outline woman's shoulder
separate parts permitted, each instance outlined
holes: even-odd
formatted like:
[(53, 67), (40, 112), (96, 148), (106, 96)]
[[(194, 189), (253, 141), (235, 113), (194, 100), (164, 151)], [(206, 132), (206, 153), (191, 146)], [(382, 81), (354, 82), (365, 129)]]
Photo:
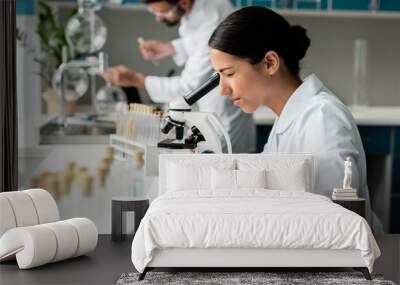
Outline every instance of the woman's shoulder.
[(323, 89), (315, 95), (310, 101), (310, 104), (307, 106), (301, 116), (308, 121), (313, 124), (320, 122), (331, 125), (339, 124), (341, 125), (345, 124), (349, 127), (355, 125), (353, 116), (350, 110), (340, 99), (327, 89)]
[(306, 108), (307, 111), (318, 110), (323, 110), (327, 112), (342, 113), (342, 112), (347, 113), (351, 113), (349, 108), (332, 92), (328, 89), (324, 87), (319, 91), (319, 92), (312, 97), (310, 101), (309, 108)]

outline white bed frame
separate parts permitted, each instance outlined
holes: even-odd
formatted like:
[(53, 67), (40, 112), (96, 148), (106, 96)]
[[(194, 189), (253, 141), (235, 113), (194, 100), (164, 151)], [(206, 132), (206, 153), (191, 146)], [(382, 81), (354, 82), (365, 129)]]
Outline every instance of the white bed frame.
[[(153, 258), (142, 273), (138, 276), (141, 281), (147, 272), (156, 268), (212, 268), (235, 268), (239, 271), (244, 271), (249, 268), (335, 268), (351, 267), (362, 272), (367, 280), (372, 280), (365, 262), (362, 258), (360, 250), (340, 250), (318, 249), (270, 249), (236, 248), (215, 249), (215, 248), (204, 249), (190, 248), (171, 248), (167, 249), (157, 249), (154, 253)], [(289, 159), (302, 157), (310, 163), (310, 190), (313, 191), (314, 171), (314, 162), (311, 154), (257, 154), (258, 158), (263, 155), (272, 159), (276, 157), (280, 159), (285, 158)], [(165, 185), (166, 159), (183, 159), (183, 155), (173, 155), (169, 154), (160, 156), (159, 171), (160, 175), (159, 194), (163, 193), (162, 185)], [(211, 156), (216, 157), (220, 155), (208, 155), (193, 155), (187, 159), (207, 159), (209, 163)], [(232, 159), (242, 157), (248, 157), (256, 154), (235, 154), (231, 155), (224, 155), (224, 157), (232, 157)]]
[(223, 249), (218, 249), (212, 248), (208, 249), (178, 248), (170, 248), (172, 249), (155, 250), (152, 261), (147, 265), (150, 267), (365, 267), (365, 263), (359, 250), (342, 250), (308, 249), (239, 249), (235, 248)]
[(235, 271), (247, 271), (257, 269), (257, 271), (274, 268), (284, 268), (288, 270), (295, 268), (340, 268), (349, 267), (362, 272), (366, 280), (371, 280), (371, 276), (367, 268), (359, 250), (340, 250), (318, 249), (242, 249), (234, 248), (218, 249), (170, 248), (171, 249), (156, 250), (151, 261), (139, 276), (139, 281), (144, 279), (146, 273), (154, 269), (175, 268), (200, 268), (209, 271), (214, 271), (219, 268), (229, 268)]
[(211, 271), (215, 268), (228, 268), (237, 269), (237, 271), (245, 271), (250, 268), (319, 268), (341, 268), (348, 267), (362, 272), (367, 281), (372, 279), (359, 250), (339, 250), (317, 249), (239, 249), (235, 248), (219, 249), (212, 248), (208, 249), (178, 248), (169, 248), (171, 249), (155, 250), (152, 261), (148, 264), (143, 273), (139, 274), (139, 280), (143, 280), (147, 272), (157, 268), (206, 268)]

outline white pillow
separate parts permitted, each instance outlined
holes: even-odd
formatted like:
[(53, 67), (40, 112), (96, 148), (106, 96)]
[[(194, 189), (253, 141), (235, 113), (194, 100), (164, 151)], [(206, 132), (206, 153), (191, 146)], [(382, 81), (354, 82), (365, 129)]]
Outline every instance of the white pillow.
[(222, 190), (229, 190), (231, 191), (236, 189), (236, 170), (222, 169), (217, 169), (213, 167), (211, 171), (211, 189), (215, 191)]
[(225, 159), (223, 160), (211, 161), (208, 165), (206, 160), (189, 160), (180, 160), (168, 161), (166, 166), (167, 168), (166, 191), (205, 190), (211, 190), (211, 168), (230, 170), (235, 168), (235, 161), (231, 159), (229, 160)]
[(270, 189), (278, 190), (301, 191), (307, 191), (307, 185), (305, 177), (305, 173), (304, 164), (301, 166), (289, 170), (288, 172), (275, 169), (271, 170), (267, 172), (268, 185)]
[(266, 169), (266, 181), (267, 183), (266, 188), (276, 190), (305, 191), (310, 191), (310, 183), (307, 178), (309, 171), (305, 159), (277, 159), (273, 160), (253, 159), (237, 159), (238, 170), (255, 170)]
[(266, 173), (267, 173), (265, 169), (261, 169), (263, 170), (236, 170), (236, 177), (237, 187), (238, 189), (243, 188), (267, 188), (267, 180)]
[(244, 170), (236, 170), (218, 169), (212, 168), (211, 173), (211, 186), (212, 190), (217, 191), (230, 191), (239, 190), (243, 188), (266, 188), (266, 170), (250, 170), (252, 171)]

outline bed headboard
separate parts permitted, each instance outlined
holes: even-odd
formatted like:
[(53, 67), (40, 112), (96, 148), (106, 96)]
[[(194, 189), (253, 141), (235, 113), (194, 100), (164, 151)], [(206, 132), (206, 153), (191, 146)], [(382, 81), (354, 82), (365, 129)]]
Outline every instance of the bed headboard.
[[(283, 181), (292, 175), (298, 175), (298, 165), (303, 165), (301, 175), (303, 175), (306, 186), (305, 191), (313, 192), (314, 188), (315, 163), (313, 157), (310, 153), (276, 153), (272, 154), (262, 153), (257, 154), (161, 154), (159, 158), (159, 195), (163, 194), (166, 190), (168, 171), (168, 165), (172, 165), (169, 163), (182, 164), (186, 164), (206, 166), (208, 165), (212, 166), (222, 161), (233, 161), (235, 169), (252, 169), (263, 168), (272, 169), (281, 174), (282, 175), (275, 176), (275, 184), (279, 180)], [(279, 189), (282, 190), (292, 190), (290, 189)]]

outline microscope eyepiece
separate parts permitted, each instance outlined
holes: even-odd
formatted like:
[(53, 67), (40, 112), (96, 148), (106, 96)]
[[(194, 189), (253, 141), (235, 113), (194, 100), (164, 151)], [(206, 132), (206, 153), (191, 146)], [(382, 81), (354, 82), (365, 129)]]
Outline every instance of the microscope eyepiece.
[(218, 86), (220, 77), (218, 73), (214, 73), (208, 80), (188, 94), (183, 97), (189, 106), (193, 105), (196, 102), (204, 96), (213, 89)]

